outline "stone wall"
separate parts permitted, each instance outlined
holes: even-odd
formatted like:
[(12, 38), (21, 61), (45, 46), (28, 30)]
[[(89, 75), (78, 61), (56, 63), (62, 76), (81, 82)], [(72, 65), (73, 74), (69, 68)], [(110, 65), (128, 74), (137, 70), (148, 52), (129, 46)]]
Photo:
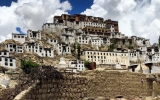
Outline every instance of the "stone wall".
[(32, 89), (29, 93), (24, 96), (22, 100), (80, 100), (84, 97), (87, 97), (87, 79), (84, 77), (77, 77), (70, 73), (62, 73), (64, 77), (61, 79), (50, 79), (46, 80), (46, 79), (41, 81), (41, 83), (38, 83), (36, 87)]
[(128, 97), (128, 96), (132, 97), (143, 96), (152, 96), (152, 80), (146, 79), (146, 75), (145, 74), (137, 73), (126, 72), (110, 71), (100, 71), (96, 70), (92, 71), (87, 71), (77, 74), (69, 73), (61, 71), (58, 71), (53, 68), (48, 67), (44, 67), (32, 72), (26, 77), (25, 75), (20, 77), (20, 81), (19, 85), (14, 88), (16, 89), (11, 90), (8, 92), (3, 92), (1, 97), (0, 95), (0, 100), (4, 100), (4, 98), (7, 100), (12, 100), (22, 91), (26, 89), (33, 84), (37, 84), (35, 87), (31, 88), (29, 92), (27, 92), (24, 96), (23, 95), (21, 100), (81, 100), (86, 97), (91, 97), (95, 98), (100, 96), (110, 98), (116, 97), (117, 95), (121, 95), (124, 97)]
[[(101, 96), (106, 97), (107, 95), (108, 99), (110, 97), (114, 97), (118, 95), (121, 95), (125, 97), (130, 96), (151, 96), (152, 90), (152, 83), (151, 81), (146, 79), (146, 75), (144, 74), (138, 73), (122, 72), (112, 71), (108, 72), (104, 71), (93, 71), (95, 72), (91, 72), (89, 76), (92, 76), (88, 84), (88, 97), (96, 97)], [(88, 73), (84, 73), (82, 74), (86, 74)]]
[[(151, 96), (152, 94), (152, 82), (146, 79), (146, 75), (144, 74), (137, 73), (123, 72), (111, 71), (113, 72), (99, 71), (92, 71), (88, 72), (85, 72), (83, 73), (78, 77), (74, 75), (71, 75), (66, 73), (64, 79), (54, 79), (44, 80), (40, 83), (27, 94), (24, 96), (22, 100), (82, 100), (82, 98), (87, 97), (97, 97), (101, 96), (109, 98), (114, 97), (118, 95), (121, 95), (125, 97), (129, 96), (133, 97), (138, 96)], [(81, 77), (84, 76), (86, 77)]]

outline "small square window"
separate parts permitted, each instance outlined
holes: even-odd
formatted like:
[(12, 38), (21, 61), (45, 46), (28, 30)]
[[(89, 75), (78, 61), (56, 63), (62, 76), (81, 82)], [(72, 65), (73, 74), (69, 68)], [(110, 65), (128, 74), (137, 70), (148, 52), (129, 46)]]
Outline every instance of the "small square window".
[(8, 66), (8, 63), (5, 63), (6, 66)]
[(14, 60), (10, 59), (10, 63), (11, 62)]
[(6, 59), (5, 57), (5, 61), (8, 61), (7, 57)]
[(10, 66), (13, 66), (13, 63), (10, 63)]

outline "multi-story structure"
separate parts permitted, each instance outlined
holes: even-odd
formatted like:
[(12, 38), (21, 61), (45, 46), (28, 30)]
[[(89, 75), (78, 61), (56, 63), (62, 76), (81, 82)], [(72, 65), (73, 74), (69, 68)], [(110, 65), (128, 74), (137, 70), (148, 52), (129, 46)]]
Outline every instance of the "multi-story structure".
[(27, 37), (31, 40), (35, 40), (33, 39), (40, 40), (41, 40), (41, 31), (36, 31), (28, 30), (27, 33)]
[(91, 41), (91, 45), (94, 46), (102, 46), (103, 42), (103, 38), (97, 37), (92, 37)]
[(27, 35), (23, 34), (12, 33), (12, 39), (16, 41), (20, 41), (18, 42), (23, 43), (25, 42), (25, 38), (26, 36)]
[[(39, 55), (37, 56), (45, 57), (49, 57), (53, 58), (54, 56), (54, 50), (56, 50), (58, 54), (58, 55), (62, 55), (71, 54), (71, 45), (79, 43), (80, 44), (90, 44), (85, 46), (91, 46), (97, 48), (97, 50), (102, 46), (106, 49), (100, 48), (100, 50), (107, 51), (107, 47), (105, 48), (104, 46), (111, 46), (109, 45), (114, 44), (119, 48), (125, 48), (126, 50), (110, 50), (114, 52), (91, 51), (93, 50), (83, 51), (82, 56), (84, 56), (86, 60), (93, 61), (97, 63), (95, 64), (109, 64), (107, 65), (118, 64), (128, 66), (130, 61), (135, 62), (141, 61), (142, 62), (153, 62), (155, 63), (160, 62), (160, 54), (159, 47), (151, 47), (149, 40), (144, 38), (133, 36), (129, 37), (124, 35), (119, 32), (118, 21), (114, 21), (110, 19), (104, 21), (104, 19), (100, 17), (86, 16), (88, 15), (82, 14), (75, 14), (73, 15), (63, 14), (60, 16), (55, 16), (54, 18), (54, 22), (52, 23), (47, 23), (43, 24), (42, 29), (43, 30), (35, 31), (29, 30), (27, 31), (27, 35), (23, 34), (18, 34), (14, 33), (12, 34), (12, 38), (11, 40), (7, 40), (2, 43), (6, 50), (10, 53), (22, 53), (25, 51)], [(84, 70), (84, 62), (79, 60), (74, 60), (76, 61), (70, 61), (70, 65), (74, 66), (79, 70)], [(8, 57), (9, 58), (8, 54), (7, 56), (2, 56), (3, 61), (5, 62), (4, 57)], [(9, 66), (11, 62), (7, 62)], [(15, 63), (10, 65), (15, 66)], [(3, 64), (5, 67), (5, 63)], [(129, 48), (131, 51), (128, 50)], [(5, 61), (9, 61), (11, 60), (8, 60)], [(13, 60), (12, 60), (14, 62), (14, 58)]]
[(85, 56), (85, 59), (89, 61), (96, 62), (97, 66), (99, 64), (117, 64), (126, 65), (126, 66), (130, 65), (129, 60), (129, 53), (127, 52), (109, 52), (95, 51), (83, 51), (83, 56)]
[(57, 44), (57, 49), (56, 47), (58, 55), (62, 55), (71, 54), (71, 50), (70, 45), (66, 44), (59, 44), (61, 43)]
[(79, 44), (89, 44), (90, 40), (90, 37), (86, 35), (81, 35), (76, 37), (78, 38), (76, 39)]
[(115, 32), (119, 32), (119, 30), (118, 21), (114, 21), (110, 19), (109, 19), (105, 21), (106, 25), (106, 29), (108, 26), (110, 29), (111, 25), (113, 27)]
[(65, 23), (59, 23), (61, 22), (57, 23), (47, 23), (43, 24), (42, 28), (45, 32), (45, 33), (49, 34), (47, 33), (56, 33), (56, 32), (61, 30), (68, 27), (65, 25), (63, 24)]
[(77, 69), (77, 70), (81, 71), (85, 70), (84, 61), (82, 60), (77, 60), (79, 59), (75, 60), (70, 60), (69, 63), (69, 67), (76, 67)]
[(44, 47), (44, 45), (40, 45), (40, 43), (36, 42), (25, 42), (24, 45), (25, 50), (31, 53), (35, 53), (40, 56), (43, 57), (49, 57), (53, 58), (54, 56), (54, 51), (52, 47)]
[(7, 39), (9, 40), (5, 40), (5, 41), (1, 43), (4, 44), (5, 48), (5, 49), (9, 51), (9, 53), (23, 53), (24, 51), (23, 44), (18, 41), (16, 41), (12, 39)]
[(15, 58), (11, 57), (9, 57), (9, 51), (5, 50), (0, 50), (0, 66), (6, 67), (9, 68), (14, 68), (15, 70), (16, 66), (16, 62)]

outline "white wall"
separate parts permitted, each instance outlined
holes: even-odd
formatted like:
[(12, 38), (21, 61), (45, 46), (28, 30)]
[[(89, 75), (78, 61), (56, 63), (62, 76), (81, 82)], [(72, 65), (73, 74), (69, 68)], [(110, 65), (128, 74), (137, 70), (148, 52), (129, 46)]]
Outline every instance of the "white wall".
[(90, 38), (86, 36), (84, 36), (80, 35), (82, 36), (77, 36), (77, 39), (76, 39), (79, 44), (88, 44), (90, 40)]
[(53, 45), (54, 47), (55, 50), (57, 43), (58, 45), (58, 40), (54, 39), (48, 39), (48, 43)]
[(24, 46), (26, 51), (30, 52), (31, 53), (35, 53), (42, 57), (52, 57), (53, 59), (54, 55), (54, 50), (52, 48), (44, 49), (44, 47), (39, 45), (38, 43), (34, 43), (33, 45), (28, 45), (28, 43), (25, 43)]
[(7, 51), (0, 51), (0, 56), (10, 57), (9, 56), (9, 52)]
[(91, 45), (94, 46), (101, 46), (103, 42), (103, 39), (101, 38), (97, 38), (99, 39), (91, 39)]
[[(27, 33), (27, 37), (32, 40), (32, 39), (36, 39), (39, 40), (37, 39), (41, 40), (41, 31), (36, 31), (28, 30)], [(36, 36), (34, 36), (35, 33)]]
[(73, 66), (77, 68), (77, 70), (81, 71), (85, 70), (84, 61), (80, 60), (70, 60), (69, 63), (70, 68), (72, 66)]
[(117, 64), (118, 63), (124, 65), (128, 65), (126, 66), (130, 65), (129, 58), (129, 54), (127, 53), (121, 53), (117, 52), (119, 53), (113, 52), (108, 52), (94, 51), (84, 51), (84, 53), (83, 53), (85, 56), (86, 60), (87, 60), (91, 61), (96, 62), (97, 65), (102, 64)]
[[(57, 49), (58, 55), (62, 55), (63, 48), (62, 44), (57, 44)], [(63, 52), (63, 55), (70, 54), (71, 54), (71, 49), (69, 45), (67, 46), (66, 47), (66, 51)]]
[(52, 33), (56, 32), (57, 28), (58, 29), (62, 30), (63, 29), (68, 27), (63, 24), (65, 23), (45, 23), (42, 27), (43, 30), (48, 34), (52, 32), (54, 32)]
[(25, 35), (19, 34), (12, 34), (12, 39), (16, 41), (20, 41), (18, 42), (23, 43), (25, 42)]
[(1, 55), (0, 60), (0, 62), (1, 66), (9, 68), (16, 68), (16, 60), (14, 58), (6, 57), (2, 57)]

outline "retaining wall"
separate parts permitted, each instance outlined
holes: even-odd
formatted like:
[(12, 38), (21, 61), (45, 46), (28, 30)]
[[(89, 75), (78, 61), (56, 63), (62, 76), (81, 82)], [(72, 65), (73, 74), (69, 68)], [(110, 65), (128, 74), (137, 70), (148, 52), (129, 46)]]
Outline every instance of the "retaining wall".
[(109, 97), (114, 97), (118, 95), (121, 95), (125, 97), (128, 96), (151, 96), (152, 92), (152, 82), (146, 79), (146, 75), (144, 74), (139, 73), (121, 72), (114, 71), (110, 72), (102, 71), (91, 71), (89, 72), (85, 72), (83, 73), (79, 76), (73, 75), (69, 73), (62, 73), (64, 77), (62, 78), (64, 79), (52, 79), (42, 80), (40, 84), (39, 82), (35, 88), (34, 88), (21, 99), (24, 100), (82, 100), (82, 98), (87, 97), (96, 97), (101, 96), (111, 98)]

